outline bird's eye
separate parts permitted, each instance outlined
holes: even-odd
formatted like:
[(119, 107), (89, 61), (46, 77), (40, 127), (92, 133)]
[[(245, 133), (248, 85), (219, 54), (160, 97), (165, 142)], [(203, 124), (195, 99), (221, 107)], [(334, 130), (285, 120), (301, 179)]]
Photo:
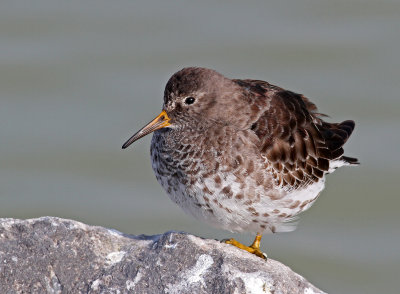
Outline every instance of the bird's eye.
[(195, 98), (193, 97), (187, 97), (185, 100), (185, 104), (189, 105), (194, 103), (195, 102)]

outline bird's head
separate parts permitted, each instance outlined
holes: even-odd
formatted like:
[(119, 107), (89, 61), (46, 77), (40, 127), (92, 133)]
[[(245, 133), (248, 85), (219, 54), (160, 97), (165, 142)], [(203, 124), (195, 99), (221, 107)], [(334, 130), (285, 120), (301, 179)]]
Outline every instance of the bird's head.
[(234, 82), (215, 71), (210, 69), (195, 67), (188, 67), (179, 71), (172, 76), (167, 83), (164, 94), (164, 103), (162, 112), (154, 119), (129, 139), (123, 146), (124, 149), (135, 141), (150, 133), (163, 128), (180, 128), (193, 127), (215, 123), (223, 125), (229, 124), (240, 127), (246, 123), (245, 119), (240, 120), (235, 116), (235, 112), (246, 109), (247, 104), (243, 96), (241, 87)]

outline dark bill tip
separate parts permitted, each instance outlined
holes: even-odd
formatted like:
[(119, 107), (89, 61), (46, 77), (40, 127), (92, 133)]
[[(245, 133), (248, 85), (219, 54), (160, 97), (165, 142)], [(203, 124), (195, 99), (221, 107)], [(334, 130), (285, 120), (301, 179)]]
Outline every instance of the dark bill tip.
[(164, 109), (158, 116), (145, 126), (136, 133), (130, 138), (122, 145), (122, 149), (125, 149), (133, 143), (139, 139), (147, 135), (148, 134), (153, 132), (159, 129), (166, 127), (170, 125), (169, 121), (170, 119)]

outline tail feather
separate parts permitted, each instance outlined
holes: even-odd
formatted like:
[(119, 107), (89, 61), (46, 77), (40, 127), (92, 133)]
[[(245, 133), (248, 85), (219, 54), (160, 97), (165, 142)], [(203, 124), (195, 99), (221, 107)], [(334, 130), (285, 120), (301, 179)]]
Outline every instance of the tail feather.
[(323, 122), (323, 129), (322, 134), (324, 138), (327, 145), (328, 149), (332, 150), (336, 150), (344, 145), (350, 136), (353, 131), (355, 126), (355, 122), (351, 120), (347, 120), (340, 123), (331, 123)]
[(349, 164), (350, 165), (358, 165), (360, 164), (357, 158), (354, 158), (345, 156), (341, 156), (340, 159), (341, 160)]
[(343, 155), (344, 151), (343, 146), (346, 142), (352, 133), (355, 126), (355, 122), (351, 120), (347, 120), (340, 123), (334, 123), (322, 122), (322, 127), (321, 133), (324, 140), (324, 146), (321, 146), (318, 150), (321, 157), (327, 158), (331, 160), (330, 165), (328, 172), (329, 173), (333, 172), (336, 168), (343, 166), (354, 165), (358, 165), (359, 163), (357, 158), (348, 157)]

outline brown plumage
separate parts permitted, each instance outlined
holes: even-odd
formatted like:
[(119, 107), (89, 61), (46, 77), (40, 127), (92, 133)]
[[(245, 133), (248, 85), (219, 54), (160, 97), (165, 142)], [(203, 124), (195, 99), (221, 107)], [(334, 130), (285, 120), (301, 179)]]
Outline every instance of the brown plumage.
[[(304, 96), (278, 87), (259, 80), (233, 80), (246, 91), (255, 105), (252, 109), (258, 113), (258, 117), (250, 127), (256, 134), (260, 141), (260, 151), (272, 164), (271, 171), (276, 178), (277, 182), (282, 182), (283, 186), (293, 188), (308, 185), (323, 177), (324, 173), (329, 171), (329, 160), (341, 160), (354, 164), (358, 160), (342, 156), (343, 152), (343, 146), (351, 134), (355, 125), (354, 121), (348, 120), (341, 123), (328, 123), (322, 120), (323, 114), (317, 113), (317, 107)], [(269, 100), (269, 107), (264, 109), (265, 100)]]
[(157, 178), (173, 201), (190, 214), (215, 226), (234, 231), (248, 231), (258, 233), (255, 242), (250, 248), (232, 241), (228, 242), (263, 257), (258, 248), (262, 233), (288, 231), (294, 228), (290, 223), (299, 214), (313, 204), (324, 187), (325, 175), (341, 166), (357, 164), (357, 159), (343, 156), (343, 146), (353, 131), (355, 123), (350, 120), (339, 123), (329, 123), (323, 120), (324, 115), (317, 112), (317, 107), (304, 96), (258, 80), (229, 79), (213, 70), (202, 68), (186, 68), (172, 75), (165, 88), (163, 111), (159, 116), (129, 139), (122, 147), (125, 148), (138, 139), (155, 130), (151, 148), (152, 165)]

